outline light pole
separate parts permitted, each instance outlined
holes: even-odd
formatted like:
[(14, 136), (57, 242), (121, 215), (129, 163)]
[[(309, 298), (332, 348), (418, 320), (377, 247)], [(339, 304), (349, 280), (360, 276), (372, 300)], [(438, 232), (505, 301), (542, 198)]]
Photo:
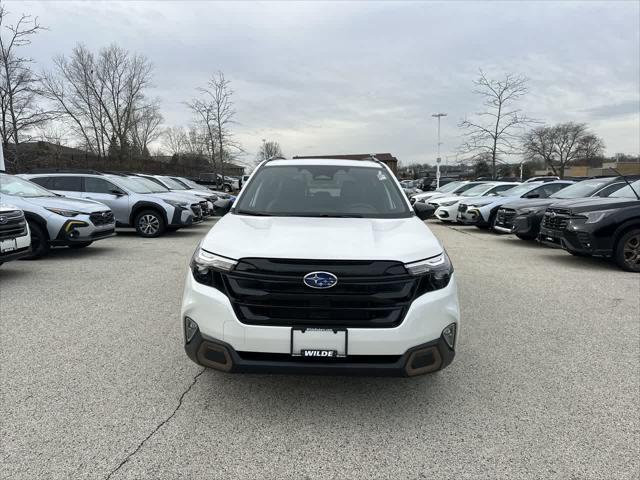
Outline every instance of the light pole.
[(436, 188), (439, 188), (440, 176), (440, 167), (441, 159), (440, 150), (441, 146), (440, 135), (441, 122), (441, 118), (448, 115), (445, 113), (437, 113), (432, 115), (432, 117), (436, 117), (438, 120), (438, 128), (437, 132), (438, 137), (437, 150), (437, 157), (436, 180)]

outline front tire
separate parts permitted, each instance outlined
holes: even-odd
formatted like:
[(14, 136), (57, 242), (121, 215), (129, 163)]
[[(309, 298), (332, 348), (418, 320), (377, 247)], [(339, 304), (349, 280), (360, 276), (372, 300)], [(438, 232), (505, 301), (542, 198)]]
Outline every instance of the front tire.
[(226, 193), (230, 193), (231, 191), (231, 187), (227, 185), (224, 185), (223, 187), (223, 191)]
[(134, 222), (137, 234), (146, 238), (154, 238), (163, 234), (166, 229), (166, 225), (164, 219), (160, 213), (155, 210), (143, 210), (136, 215)]
[(33, 260), (38, 259), (48, 254), (50, 250), (49, 240), (48, 235), (45, 229), (37, 223), (28, 220), (28, 224), (31, 232), (31, 253), (23, 258), (27, 260)]
[(618, 266), (624, 270), (634, 272), (640, 272), (640, 229), (635, 228), (625, 233), (618, 241), (615, 247), (613, 258)]

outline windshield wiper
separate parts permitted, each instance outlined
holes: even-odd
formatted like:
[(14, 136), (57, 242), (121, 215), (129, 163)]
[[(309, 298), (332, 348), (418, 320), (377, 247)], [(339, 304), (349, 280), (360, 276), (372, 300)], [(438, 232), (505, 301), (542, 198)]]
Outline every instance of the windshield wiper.
[(273, 216), (272, 214), (264, 212), (256, 211), (239, 210), (235, 212), (237, 213), (236, 214), (246, 215), (253, 216)]
[(302, 216), (326, 218), (363, 218), (362, 215), (354, 214), (307, 214), (309, 215), (304, 214), (300, 216)]

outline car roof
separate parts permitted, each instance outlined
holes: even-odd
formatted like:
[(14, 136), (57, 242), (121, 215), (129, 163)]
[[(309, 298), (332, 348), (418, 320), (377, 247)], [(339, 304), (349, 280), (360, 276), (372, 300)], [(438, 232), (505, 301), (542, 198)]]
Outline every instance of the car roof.
[(302, 166), (306, 165), (319, 166), (326, 166), (330, 165), (350, 167), (358, 167), (383, 168), (381, 162), (370, 160), (358, 160), (336, 159), (317, 159), (278, 159), (269, 161), (263, 164), (263, 166)]

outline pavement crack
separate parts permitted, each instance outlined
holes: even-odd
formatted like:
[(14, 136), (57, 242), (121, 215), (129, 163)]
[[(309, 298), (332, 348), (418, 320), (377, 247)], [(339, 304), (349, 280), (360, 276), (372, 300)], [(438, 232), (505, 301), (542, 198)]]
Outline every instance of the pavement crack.
[(118, 466), (108, 473), (104, 480), (108, 480), (124, 466), (131, 458), (137, 454), (148, 440), (152, 437), (166, 424), (173, 418), (181, 407), (183, 403), (184, 398), (196, 383), (199, 377), (205, 372), (206, 368), (204, 368), (196, 374), (188, 387), (184, 390), (179, 399), (178, 404), (171, 414), (157, 425), (150, 434), (139, 443), (136, 448), (123, 459)]

